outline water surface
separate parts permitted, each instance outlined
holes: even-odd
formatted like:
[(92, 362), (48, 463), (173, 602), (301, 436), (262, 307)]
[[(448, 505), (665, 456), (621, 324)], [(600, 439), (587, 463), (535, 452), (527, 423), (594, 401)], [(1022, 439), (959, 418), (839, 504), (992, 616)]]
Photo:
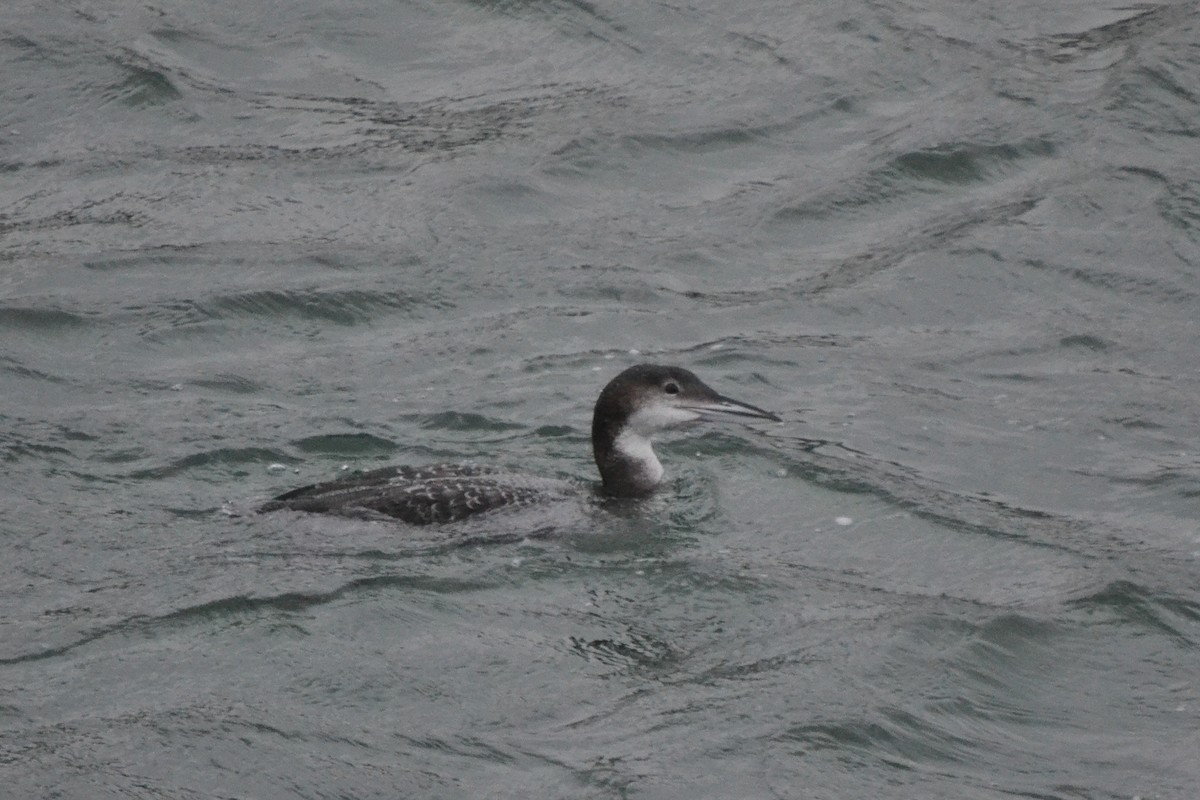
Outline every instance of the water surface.
[[(1200, 607), (1198, 273), (1200, 262), (1200, 30), (1197, 4), (969, 3), (736, 4), (543, 3), (7, 4), (0, 33), (0, 410), (0, 775), (13, 797), (1191, 798), (1200, 779)], [(242, 513), (270, 494), (358, 467), (474, 458), (589, 483), (589, 409), (601, 385), (624, 366), (645, 360), (686, 365), (723, 392), (780, 413), (785, 423), (696, 430), (659, 446), (670, 481), (652, 501), (621, 513), (582, 507), (440, 533), (369, 521)]]

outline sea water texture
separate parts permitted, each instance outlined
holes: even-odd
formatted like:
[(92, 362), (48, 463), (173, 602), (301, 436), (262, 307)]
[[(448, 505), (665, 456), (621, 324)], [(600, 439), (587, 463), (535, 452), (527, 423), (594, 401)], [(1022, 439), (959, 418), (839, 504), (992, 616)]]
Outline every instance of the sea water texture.
[[(0, 784), (5, 798), (945, 798), (949, 800), (1193, 800), (1200, 788), (1200, 12), (1197, 2), (471, 2), (7, 2), (0, 11)], [(661, 439), (664, 490), (632, 508), (583, 503), (449, 529), (416, 529), (377, 520), (251, 513), (263, 499), (296, 486), (386, 464), (476, 460), (593, 486), (589, 413), (599, 388), (625, 366), (645, 361), (687, 366), (720, 391), (779, 413), (784, 422), (700, 427)]]

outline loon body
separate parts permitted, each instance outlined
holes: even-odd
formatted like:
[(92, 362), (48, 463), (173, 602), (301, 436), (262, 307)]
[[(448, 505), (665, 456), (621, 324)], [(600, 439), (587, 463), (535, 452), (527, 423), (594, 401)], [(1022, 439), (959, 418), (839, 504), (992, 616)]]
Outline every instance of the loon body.
[[(260, 512), (288, 509), (310, 512), (350, 514), (376, 513), (394, 517), (412, 524), (450, 523), (489, 511), (522, 507), (572, 494), (572, 486), (568, 482), (542, 479), (472, 464), (440, 464), (425, 466), (397, 466), (357, 473), (337, 480), (310, 485), (281, 494), (261, 507)], [(603, 494), (614, 497), (640, 497), (650, 494), (661, 482), (664, 470), (651, 445), (650, 437), (658, 431), (699, 420), (732, 416), (780, 420), (772, 413), (718, 394), (691, 372), (680, 367), (643, 364), (626, 369), (605, 385), (595, 405), (592, 427), (593, 454), (601, 476)]]

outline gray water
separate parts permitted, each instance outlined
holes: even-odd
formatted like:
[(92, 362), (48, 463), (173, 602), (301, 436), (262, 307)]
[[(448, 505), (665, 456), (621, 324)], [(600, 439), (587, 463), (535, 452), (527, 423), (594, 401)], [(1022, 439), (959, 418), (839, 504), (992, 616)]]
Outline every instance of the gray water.
[[(1200, 790), (1200, 324), (1200, 10), (1197, 3), (942, 3), (293, 2), (8, 2), (0, 13), (0, 784), (10, 798), (1194, 798)], [(270, 494), (357, 468), (475, 458), (588, 484), (590, 403), (609, 376), (637, 361), (683, 364), (721, 391), (780, 413), (785, 422), (697, 429), (664, 439), (665, 489), (632, 510), (575, 506), (440, 531), (366, 520), (244, 513)]]

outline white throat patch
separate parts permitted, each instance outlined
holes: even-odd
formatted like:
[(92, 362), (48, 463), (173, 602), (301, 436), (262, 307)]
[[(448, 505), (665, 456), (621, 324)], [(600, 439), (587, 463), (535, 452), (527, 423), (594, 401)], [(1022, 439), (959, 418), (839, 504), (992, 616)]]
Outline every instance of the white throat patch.
[(664, 470), (653, 450), (650, 440), (639, 433), (630, 425), (626, 427), (613, 443), (614, 451), (624, 459), (636, 465), (640, 477), (652, 486), (658, 483), (662, 478)]

